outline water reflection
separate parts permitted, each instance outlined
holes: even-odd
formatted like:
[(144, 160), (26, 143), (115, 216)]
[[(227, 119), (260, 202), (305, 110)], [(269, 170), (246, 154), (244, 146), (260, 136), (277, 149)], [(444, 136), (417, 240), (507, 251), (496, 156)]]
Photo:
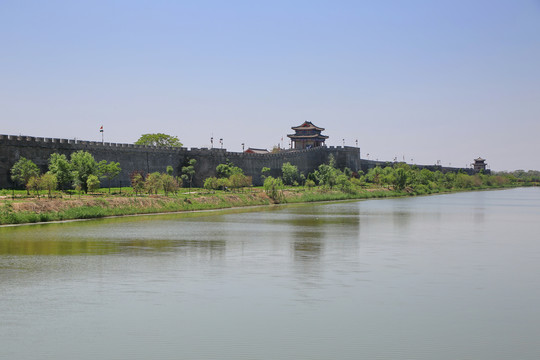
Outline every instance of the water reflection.
[(0, 307), (3, 311), (0, 329), (0, 358), (21, 359), (195, 358), (200, 359), (360, 359), (499, 359), (504, 358), (537, 359), (540, 349), (536, 339), (540, 313), (532, 311), (540, 300), (537, 275), (539, 271), (540, 192), (533, 188), (495, 193), (445, 195), (429, 197), (280, 207), (237, 211), (130, 218), (0, 229)]
[(293, 252), (295, 261), (311, 262), (315, 260), (320, 260), (321, 256), (323, 252), (323, 244), (320, 239), (316, 239), (320, 236), (313, 232), (311, 233), (302, 233), (298, 240), (293, 241)]

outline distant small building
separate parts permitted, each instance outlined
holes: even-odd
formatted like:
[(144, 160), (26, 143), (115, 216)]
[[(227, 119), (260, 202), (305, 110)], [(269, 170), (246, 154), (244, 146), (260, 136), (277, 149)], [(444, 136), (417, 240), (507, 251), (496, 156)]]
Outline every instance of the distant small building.
[(329, 137), (320, 133), (326, 129), (315, 126), (312, 122), (307, 121), (300, 125), (292, 128), (296, 133), (287, 135), (293, 142), (292, 148), (297, 150), (304, 149), (308, 149), (314, 147), (325, 146), (324, 142)]
[(476, 159), (474, 159), (474, 163), (472, 164), (475, 171), (485, 171), (486, 169), (487, 164), (484, 162), (487, 160), (480, 157)]
[(270, 152), (266, 149), (262, 149), (252, 148), (251, 147), (244, 151), (244, 153), (259, 154), (267, 154)]

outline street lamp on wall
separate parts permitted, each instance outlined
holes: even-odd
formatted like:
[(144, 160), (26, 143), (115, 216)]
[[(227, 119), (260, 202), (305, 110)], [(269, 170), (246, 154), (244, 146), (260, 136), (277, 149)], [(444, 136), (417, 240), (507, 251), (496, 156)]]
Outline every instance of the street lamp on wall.
[(242, 150), (244, 153), (244, 149), (245, 143), (240, 144), (242, 145)]

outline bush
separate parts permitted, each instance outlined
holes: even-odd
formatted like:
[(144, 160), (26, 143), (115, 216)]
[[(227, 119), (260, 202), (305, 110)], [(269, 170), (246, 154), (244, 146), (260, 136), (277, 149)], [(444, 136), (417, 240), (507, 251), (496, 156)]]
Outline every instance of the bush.
[(155, 173), (148, 174), (144, 183), (144, 187), (148, 194), (155, 194), (157, 195), (160, 188), (162, 188), (162, 183), (161, 174), (158, 172), (153, 172)]
[(100, 182), (98, 177), (95, 175), (89, 175), (87, 179), (87, 188), (89, 192), (94, 192), (100, 189)]
[(279, 178), (274, 178), (270, 176), (265, 179), (263, 187), (264, 187), (265, 193), (276, 203), (280, 203), (283, 199), (283, 193), (282, 191), (284, 187), (284, 185), (281, 179)]

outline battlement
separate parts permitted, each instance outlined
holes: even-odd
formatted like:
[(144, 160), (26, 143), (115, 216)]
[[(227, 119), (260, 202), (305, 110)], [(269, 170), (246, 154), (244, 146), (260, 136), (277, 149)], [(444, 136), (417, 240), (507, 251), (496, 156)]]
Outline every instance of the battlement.
[(307, 149), (297, 150), (283, 150), (275, 153), (261, 154), (238, 152), (227, 151), (227, 149), (213, 148), (196, 148), (176, 147), (164, 147), (119, 143), (105, 142), (71, 139), (38, 137), (18, 135), (10, 135), (0, 134), (0, 143), (13, 146), (19, 145), (24, 146), (45, 146), (53, 144), (61, 144), (72, 145), (72, 148), (78, 148), (89, 151), (93, 148), (97, 150), (102, 150), (107, 148), (136, 150), (147, 152), (151, 151), (164, 152), (174, 152), (172, 153), (182, 152), (194, 155), (204, 155), (221, 154), (225, 156), (241, 156), (257, 158), (273, 158), (286, 156), (289, 154), (300, 154), (318, 152), (322, 152), (330, 150), (351, 150), (355, 151), (359, 148), (349, 147), (332, 146), (328, 147), (324, 146)]

